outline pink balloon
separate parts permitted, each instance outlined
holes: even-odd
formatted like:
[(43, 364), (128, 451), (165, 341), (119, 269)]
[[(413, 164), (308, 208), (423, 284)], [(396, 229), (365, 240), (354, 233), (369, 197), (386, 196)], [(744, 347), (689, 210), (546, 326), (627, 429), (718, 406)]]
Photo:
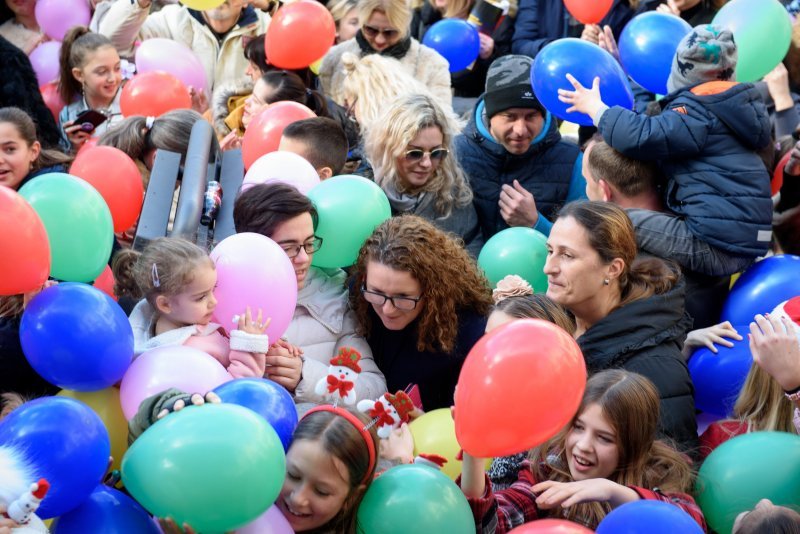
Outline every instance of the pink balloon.
[(279, 182), (291, 185), (298, 189), (301, 193), (305, 194), (320, 183), (319, 175), (312, 165), (304, 158), (292, 152), (282, 151), (275, 151), (259, 157), (248, 170), (244, 178), (242, 190), (246, 190), (250, 186), (258, 184)]
[(235, 531), (235, 534), (294, 534), (293, 529), (278, 508), (273, 504), (267, 511), (258, 518), (249, 524)]
[(29, 58), (37, 77), (38, 84), (41, 86), (59, 79), (59, 58), (61, 47), (61, 42), (49, 41), (38, 45), (31, 53)]
[(182, 346), (166, 346), (147, 351), (134, 360), (124, 375), (120, 387), (120, 398), (123, 412), (128, 420), (132, 419), (136, 414), (142, 401), (149, 397), (173, 387), (188, 393), (199, 393), (204, 394), (222, 384), (233, 379), (223, 366), (212, 356), (194, 348)]
[(197, 55), (187, 46), (172, 39), (160, 38), (151, 38), (143, 41), (136, 51), (135, 58), (137, 73), (144, 73), (158, 71), (166, 72), (175, 76), (188, 87), (192, 87), (199, 91), (207, 88), (207, 82), (205, 68)]
[(57, 41), (62, 41), (70, 29), (75, 26), (88, 26), (91, 19), (89, 4), (86, 0), (38, 0), (35, 7), (35, 17), (37, 22), (46, 35)]
[(210, 256), (216, 265), (217, 275), (217, 285), (214, 295), (218, 302), (214, 314), (217, 322), (227, 329), (233, 328), (234, 317), (243, 314), (249, 305), (254, 316), (260, 308), (264, 318), (271, 318), (271, 322), (266, 332), (271, 343), (277, 341), (286, 330), (293, 316), (297, 298), (297, 285), (295, 272), (291, 262), (283, 249), (276, 243), (263, 235), (254, 233), (239, 233), (226, 238), (215, 247)]

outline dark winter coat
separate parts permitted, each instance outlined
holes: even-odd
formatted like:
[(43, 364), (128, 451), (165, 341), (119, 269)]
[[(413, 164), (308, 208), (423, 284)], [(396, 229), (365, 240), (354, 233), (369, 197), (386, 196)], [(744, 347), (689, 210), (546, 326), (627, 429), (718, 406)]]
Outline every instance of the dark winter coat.
[[(570, 189), (575, 163), (580, 151), (576, 145), (562, 139), (557, 127), (557, 120), (547, 112), (542, 132), (534, 140), (526, 153), (518, 156), (511, 154), (489, 134), (483, 110), (483, 98), (481, 98), (464, 132), (455, 139), (456, 155), (467, 176), (474, 195), (474, 202), (485, 240), (509, 226), (500, 215), (498, 203), (502, 184), (511, 185), (515, 179), (527, 190), (534, 195), (538, 211), (548, 219), (553, 220), (558, 210), (566, 201)], [(477, 121), (481, 121), (480, 128)]]
[(694, 449), (698, 443), (692, 383), (688, 369), (681, 356), (681, 349), (687, 332), (692, 326), (691, 319), (684, 312), (685, 283), (681, 280), (673, 289), (664, 294), (634, 301), (615, 310), (589, 328), (577, 341), (584, 355), (589, 373), (594, 373), (608, 369), (620, 368), (643, 375), (654, 383), (661, 399), (659, 429), (662, 434), (672, 439), (684, 450)]
[(760, 256), (767, 252), (770, 243), (772, 208), (770, 189), (770, 177), (761, 159), (755, 152), (770, 143), (771, 129), (768, 113), (757, 89), (751, 84), (734, 84), (727, 82), (715, 82), (677, 91), (660, 101), (664, 112), (649, 118), (618, 106), (605, 111), (597, 127), (607, 143), (627, 156), (638, 160), (658, 160), (668, 179), (665, 203), (670, 210), (685, 219), (690, 230), (698, 239), (732, 254), (743, 256)]

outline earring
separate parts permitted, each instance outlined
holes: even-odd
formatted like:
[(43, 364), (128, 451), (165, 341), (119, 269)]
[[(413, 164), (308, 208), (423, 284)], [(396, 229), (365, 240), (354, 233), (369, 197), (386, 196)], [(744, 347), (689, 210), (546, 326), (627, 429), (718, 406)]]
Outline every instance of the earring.
[(603, 282), (604, 285), (608, 286), (610, 284), (610, 280), (607, 278), (605, 278)]

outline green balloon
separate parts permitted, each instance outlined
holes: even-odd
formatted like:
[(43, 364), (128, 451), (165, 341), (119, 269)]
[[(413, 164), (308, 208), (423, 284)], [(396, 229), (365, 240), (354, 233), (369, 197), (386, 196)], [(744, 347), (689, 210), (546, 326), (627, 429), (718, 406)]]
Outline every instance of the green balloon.
[(185, 522), (199, 532), (220, 533), (238, 528), (254, 520), (272, 505), (278, 496), (285, 477), (285, 458), (282, 444), (277, 434), (263, 418), (249, 409), (233, 404), (209, 404), (202, 406), (190, 406), (159, 421), (145, 432), (127, 451), (121, 463), (122, 480), (132, 496), (156, 517), (173, 517), (179, 525)]
[(736, 437), (722, 444), (709, 455), (699, 470), (697, 481), (697, 500), (710, 527), (721, 533), (730, 533), (738, 513), (753, 509), (757, 502), (765, 498), (769, 499), (776, 505), (796, 506), (800, 501), (800, 436), (781, 432), (754, 432)]
[(475, 534), (475, 521), (466, 497), (453, 481), (437, 469), (420, 465), (401, 465), (390, 469), (373, 481), (366, 493), (357, 511), (358, 531), (364, 534), (391, 534), (426, 533)]
[(751, 82), (759, 80), (781, 62), (788, 51), (791, 41), (792, 25), (785, 7), (777, 0), (733, 0), (722, 6), (711, 23), (728, 28), (733, 32), (738, 52), (738, 59), (736, 71), (736, 80), (742, 82)]
[(378, 185), (363, 177), (351, 175), (342, 175), (324, 181), (309, 191), (308, 196), (314, 204), (318, 213), (318, 222), (314, 233), (323, 239), (322, 248), (313, 255), (312, 265), (325, 268), (342, 267), (353, 265), (364, 242), (382, 222), (391, 217), (391, 209), (386, 195)]
[(107, 204), (98, 191), (86, 181), (65, 173), (49, 173), (32, 179), (19, 190), (19, 194), (27, 200), (41, 218), (46, 230), (52, 254), (51, 276), (59, 280), (77, 282), (93, 282), (102, 272), (110, 257), (113, 239), (113, 221)]
[(548, 286), (547, 277), (543, 271), (545, 262), (547, 258), (546, 237), (542, 234), (530, 228), (520, 227), (513, 227), (501, 231), (488, 240), (479, 254), (478, 263), (493, 287), (507, 275), (515, 274), (526, 280), (534, 289), (538, 293), (547, 291)]

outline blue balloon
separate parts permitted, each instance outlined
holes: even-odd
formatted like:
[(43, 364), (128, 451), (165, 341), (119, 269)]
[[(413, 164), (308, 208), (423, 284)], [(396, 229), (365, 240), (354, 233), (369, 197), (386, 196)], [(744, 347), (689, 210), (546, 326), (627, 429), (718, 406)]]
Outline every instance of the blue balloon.
[(435, 23), (428, 29), (423, 39), (423, 44), (435, 50), (448, 61), (450, 73), (464, 70), (478, 58), (480, 48), (480, 41), (477, 28), (464, 20), (452, 18), (448, 18)]
[(78, 391), (95, 391), (109, 387), (119, 382), (132, 361), (134, 347), (132, 329), (125, 313), (115, 301), (100, 290), (86, 284), (69, 282), (45, 289), (26, 308), (20, 324), (20, 340), (24, 354), (35, 371), (49, 382), (62, 388)]
[(108, 433), (101, 419), (90, 407), (80, 401), (63, 397), (42, 397), (19, 407), (0, 423), (0, 444), (18, 450), (32, 467), (36, 478), (46, 478), (51, 487), (36, 514), (44, 519), (59, 516), (77, 507), (89, 496), (101, 480), (107, 468), (110, 452), (110, 443)]
[(678, 16), (657, 12), (647, 12), (633, 18), (625, 27), (620, 37), (619, 44), (620, 61), (631, 78), (644, 88), (656, 94), (667, 94), (667, 83), (676, 51), (680, 42), (692, 29), (689, 23)]
[(268, 379), (258, 378), (243, 378), (226, 382), (218, 387), (213, 391), (226, 403), (230, 403), (245, 407), (257, 413), (269, 423), (278, 435), (282, 443), (284, 451), (288, 451), (294, 430), (298, 422), (298, 417), (293, 398), (284, 387)]
[(688, 362), (688, 366), (695, 389), (695, 403), (698, 410), (721, 416), (728, 416), (732, 415), (733, 406), (744, 382), (752, 363), (752, 358), (747, 337), (749, 326), (733, 326), (744, 339), (740, 341), (731, 340), (733, 347), (716, 346), (719, 352), (716, 354), (706, 347), (701, 348), (695, 351)]
[(723, 307), (721, 321), (729, 321), (733, 324), (748, 324), (754, 320), (755, 315), (771, 312), (778, 304), (800, 294), (800, 256), (786, 254), (769, 257), (756, 263), (744, 272), (733, 286)]
[(592, 118), (585, 114), (576, 112), (569, 113), (565, 110), (572, 106), (558, 100), (558, 89), (574, 90), (571, 84), (565, 76), (570, 73), (585, 87), (591, 87), (594, 77), (600, 77), (600, 91), (603, 102), (609, 106), (618, 105), (631, 110), (633, 106), (633, 96), (627, 77), (618, 62), (606, 51), (595, 44), (577, 38), (563, 38), (555, 41), (545, 46), (536, 56), (531, 71), (531, 83), (536, 96), (545, 108), (554, 115), (565, 120), (585, 126), (592, 126)]
[(661, 501), (645, 500), (640, 500), (627, 503), (615, 509), (603, 519), (596, 530), (597, 534), (671, 534), (675, 533), (688, 534), (702, 534), (703, 530), (697, 522), (687, 513), (675, 505)]
[(51, 529), (51, 534), (81, 534), (92, 533), (115, 534), (161, 534), (161, 530), (150, 515), (133, 499), (120, 491), (104, 485), (99, 485), (81, 505), (56, 519)]

